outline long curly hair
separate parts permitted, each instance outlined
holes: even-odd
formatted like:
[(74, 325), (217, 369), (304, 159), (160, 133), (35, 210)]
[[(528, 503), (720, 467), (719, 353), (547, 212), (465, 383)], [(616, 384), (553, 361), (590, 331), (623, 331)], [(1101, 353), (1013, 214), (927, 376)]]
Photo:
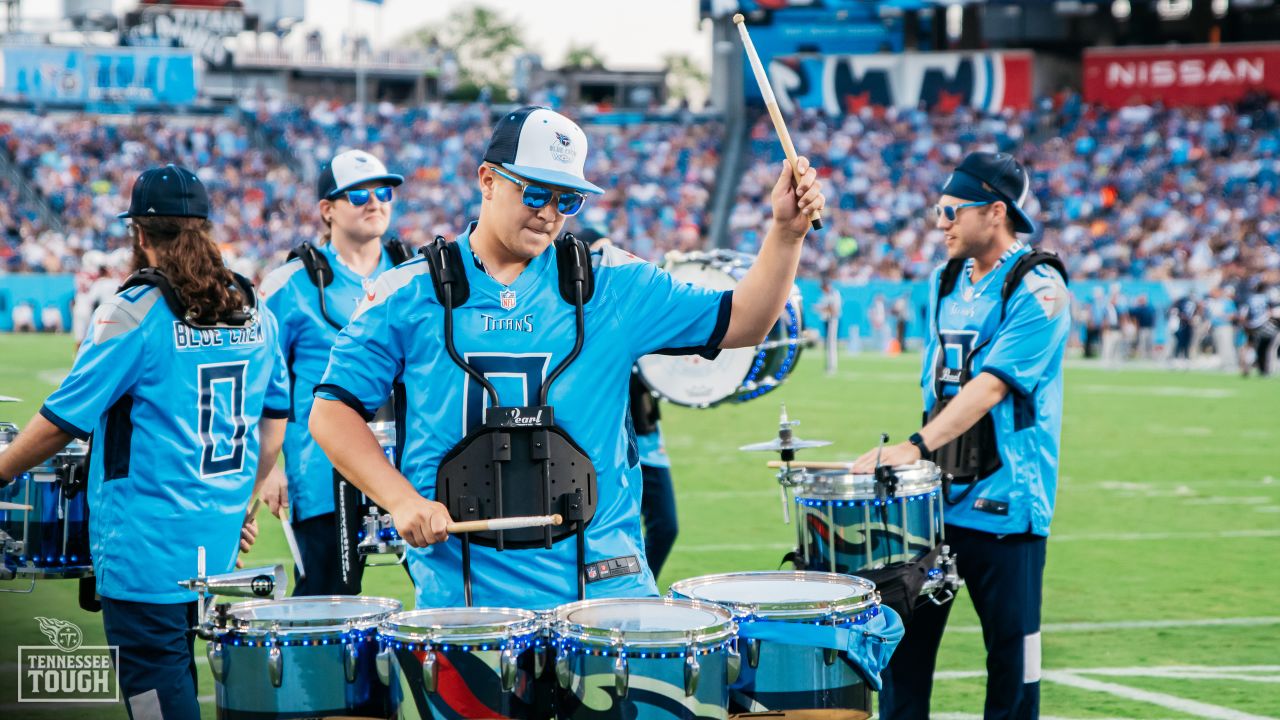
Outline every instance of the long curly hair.
[(227, 319), (245, 306), (246, 300), (236, 288), (232, 273), (225, 265), (213, 237), (213, 223), (203, 218), (163, 216), (133, 218), (130, 232), (133, 241), (134, 271), (152, 266), (141, 246), (138, 229), (144, 234), (148, 245), (156, 254), (156, 267), (167, 277), (187, 311), (187, 320), (202, 324), (214, 324)]

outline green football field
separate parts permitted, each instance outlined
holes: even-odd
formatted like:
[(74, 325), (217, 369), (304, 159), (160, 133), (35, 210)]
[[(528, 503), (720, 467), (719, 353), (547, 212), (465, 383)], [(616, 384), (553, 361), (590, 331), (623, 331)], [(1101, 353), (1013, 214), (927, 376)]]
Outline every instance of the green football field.
[[(1280, 393), (1280, 383), (1235, 375), (1148, 370), (1110, 371), (1074, 363), (1067, 374), (1061, 481), (1049, 549), (1044, 603), (1042, 713), (1053, 718), (1280, 718)], [(814, 460), (853, 459), (883, 431), (900, 441), (919, 424), (918, 357), (845, 356), (836, 377), (824, 377), (818, 353), (811, 352), (783, 388), (747, 404), (700, 411), (664, 407), (664, 426), (677, 488), (682, 533), (659, 584), (708, 573), (773, 569), (794, 540), (794, 530), (782, 524), (777, 488), (763, 454), (739, 453), (737, 446), (774, 437), (781, 400), (800, 424), (797, 435), (835, 442), (804, 456)], [(87, 644), (104, 644), (100, 618), (79, 610), (74, 582), (40, 582), (32, 595), (0, 594), (0, 717), (126, 717), (122, 708), (17, 705), (17, 645), (48, 645), (33, 617), (54, 617), (80, 624)], [(0, 405), (0, 419), (25, 424), (70, 364), (72, 345), (67, 337), (0, 336), (0, 394), (23, 397), (23, 403)], [(982, 643), (972, 605), (962, 592), (943, 644), (933, 706), (936, 719), (980, 718), (984, 688)], [(365, 592), (411, 602), (408, 581), (398, 568), (381, 568), (366, 573)], [(264, 514), (262, 537), (245, 562), (254, 565), (288, 561), (281, 531)], [(205, 717), (214, 717), (213, 683), (198, 642)]]

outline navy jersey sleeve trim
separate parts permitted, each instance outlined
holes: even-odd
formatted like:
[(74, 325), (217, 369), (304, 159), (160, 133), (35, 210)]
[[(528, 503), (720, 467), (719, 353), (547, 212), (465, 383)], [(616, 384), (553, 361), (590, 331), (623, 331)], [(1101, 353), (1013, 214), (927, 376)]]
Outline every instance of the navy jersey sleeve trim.
[(983, 367), (980, 372), (984, 372), (992, 375), (1003, 382), (1014, 392), (1018, 395), (1024, 397), (1030, 395), (1030, 391), (1022, 386), (1018, 381), (1009, 374), (997, 368), (991, 367)]
[(288, 419), (291, 413), (289, 409), (277, 410), (263, 407), (262, 417), (270, 419)]
[(356, 396), (344, 388), (334, 384), (327, 383), (319, 385), (315, 388), (314, 394), (317, 396), (322, 392), (330, 394), (357, 412), (367, 422), (373, 420), (375, 413), (368, 411), (356, 397)]
[(90, 432), (82, 430), (59, 416), (43, 404), (39, 411), (40, 415), (63, 431), (79, 440), (84, 441), (89, 440)]
[(657, 350), (654, 354), (674, 356), (691, 355), (698, 355), (708, 360), (713, 360), (717, 358), (721, 350), (720, 346), (727, 332), (731, 316), (733, 291), (725, 291), (721, 296), (718, 307), (716, 323), (706, 344), (699, 346), (692, 346), (677, 348), (668, 348)]

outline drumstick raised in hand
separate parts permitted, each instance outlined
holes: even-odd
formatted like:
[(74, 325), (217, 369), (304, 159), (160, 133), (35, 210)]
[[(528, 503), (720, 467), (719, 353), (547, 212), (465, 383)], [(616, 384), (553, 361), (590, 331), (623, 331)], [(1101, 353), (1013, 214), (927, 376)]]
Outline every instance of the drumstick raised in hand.
[[(797, 154), (768, 79), (744, 22), (744, 16), (740, 13), (734, 15), (733, 20), (737, 27), (754, 74), (765, 104), (797, 183), (799, 183), (802, 177), (797, 165)], [(820, 230), (823, 226), (820, 210), (815, 209), (810, 213), (811, 227), (815, 230)]]

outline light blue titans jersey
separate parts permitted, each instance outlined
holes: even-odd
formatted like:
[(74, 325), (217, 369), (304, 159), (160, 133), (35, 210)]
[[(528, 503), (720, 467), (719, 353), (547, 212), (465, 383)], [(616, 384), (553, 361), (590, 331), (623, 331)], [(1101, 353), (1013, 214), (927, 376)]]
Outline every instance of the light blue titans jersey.
[[(323, 377), (338, 331), (324, 319), (320, 311), (317, 286), (312, 283), (301, 260), (294, 259), (270, 273), (262, 283), (260, 295), (279, 323), (279, 344), (288, 363), (291, 402), (284, 447), (285, 463), (291, 509), (295, 522), (334, 511), (333, 468), (327, 457), (309, 434), (308, 425), (315, 387)], [(340, 324), (345, 324), (372, 285), (372, 280), (394, 265), (385, 250), (368, 283), (339, 260), (330, 242), (316, 248), (327, 259), (334, 274), (334, 281), (324, 289), (328, 316)]]
[[(585, 308), (585, 340), (581, 354), (554, 384), (549, 397), (557, 422), (587, 452), (598, 474), (598, 509), (586, 532), (587, 564), (634, 555), (636, 572), (587, 582), (587, 597), (631, 597), (657, 594), (644, 554), (640, 522), (641, 472), (628, 455), (628, 386), (632, 366), (639, 357), (663, 348), (713, 353), (728, 327), (732, 295), (676, 282), (666, 272), (612, 246), (594, 255), (595, 295)], [(375, 297), (363, 304), (336, 344), (318, 397), (346, 402), (367, 418), (385, 401), (396, 378), (405, 383), (407, 398), (406, 438), (401, 470), (425, 497), (434, 499), (438, 465), (445, 454), (482, 422), (488, 399), (481, 387), (449, 358), (443, 342), (443, 309), (436, 297), (426, 260), (419, 258), (385, 273), (375, 286)], [(507, 289), (476, 266), (468, 243), (474, 223), (459, 240), (471, 298), (453, 314), (456, 350), (494, 384), (504, 405), (536, 405), (543, 379), (570, 353), (575, 339), (574, 308), (560, 296), (554, 245), (534, 260)], [(498, 551), (472, 545), (472, 578), (475, 604), (543, 609), (577, 599), (575, 542), (569, 538), (548, 548)], [(459, 538), (451, 536), (448, 542), (410, 551), (409, 560), (421, 608), (464, 605)], [(512, 292), (504, 309), (500, 292)]]
[(196, 576), (199, 545), (206, 549), (208, 575), (233, 569), (240, 531), (257, 470), (259, 417), (285, 418), (289, 409), (284, 361), (276, 342), (277, 325), (270, 312), (261, 309), (257, 322), (240, 329), (196, 330), (177, 320), (157, 289), (143, 286), (126, 289), (98, 308), (70, 375), (45, 403), (40, 414), (68, 433), (83, 440), (93, 433), (88, 492), (92, 555), (99, 595), (113, 599), (165, 604), (193, 601), (197, 595), (178, 586), (176, 582)]
[[(934, 376), (938, 353), (944, 353), (944, 368), (958, 372), (965, 356), (973, 355), (972, 376), (988, 371), (1009, 385), (1010, 393), (991, 410), (1003, 467), (982, 481), (959, 504), (946, 506), (945, 521), (950, 524), (997, 534), (1026, 533), (1048, 536), (1056, 495), (1063, 402), (1062, 364), (1070, 325), (1070, 299), (1064, 281), (1057, 271), (1040, 264), (1025, 276), (1008, 301), (1006, 319), (1000, 324), (1000, 294), (1005, 275), (1027, 248), (1023, 248), (975, 284), (961, 271), (952, 293), (942, 300), (939, 326), (941, 338), (929, 332), (922, 376), (924, 403), (927, 412), (936, 402)], [(929, 328), (934, 326), (941, 267), (930, 277)], [(950, 397), (959, 391), (958, 383), (943, 381), (943, 393)], [(952, 496), (959, 494), (964, 485), (953, 487)]]

